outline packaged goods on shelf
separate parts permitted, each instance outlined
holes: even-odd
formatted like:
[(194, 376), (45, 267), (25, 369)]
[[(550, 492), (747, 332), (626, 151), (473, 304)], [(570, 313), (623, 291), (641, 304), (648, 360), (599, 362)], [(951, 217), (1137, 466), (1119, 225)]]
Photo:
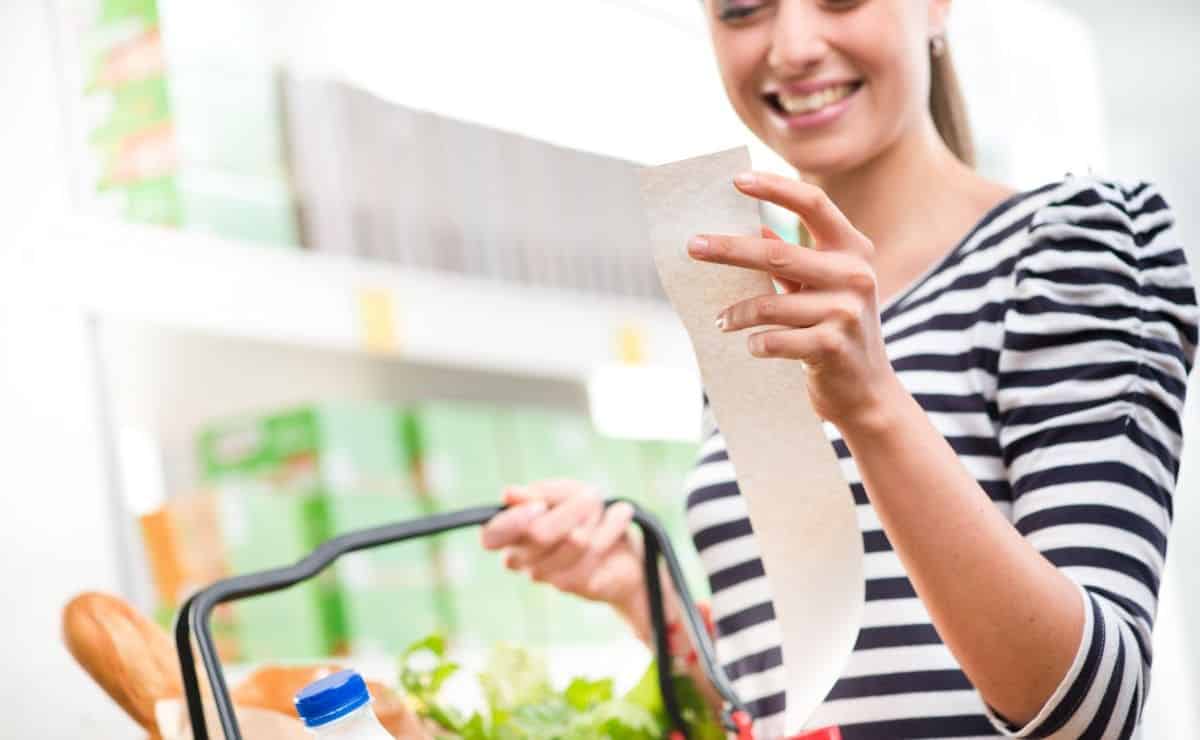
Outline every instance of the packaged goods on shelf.
[(167, 39), (171, 101), (179, 163), (178, 183), (181, 202), (181, 225), (188, 230), (272, 246), (297, 247), (300, 243), (296, 205), (287, 174), (276, 70), (270, 65), (254, 58), (233, 58), (198, 49), (200, 40), (186, 38), (187, 25), (179, 22), (169, 25)]
[(177, 226), (181, 216), (176, 179), (177, 163), (173, 121), (170, 110), (165, 58), (156, 0), (95, 0), (80, 7), (86, 21), (81, 39), (85, 98), (83, 109), (88, 147), (92, 157), (89, 170), (100, 203), (116, 215), (134, 221)]
[[(188, 4), (162, 0), (92, 0), (84, 4), (85, 120), (100, 210), (129, 221), (184, 228), (229, 238), (278, 245), (298, 245), (297, 216), (286, 173), (276, 73), (262, 58), (247, 56), (231, 60), (224, 45), (221, 56), (211, 53), (213, 39), (202, 36), (220, 25), (193, 23)], [(170, 19), (160, 24), (160, 14)]]
[(652, 298), (662, 297), (642, 228), (633, 163), (558, 146), (492, 128), (398, 105), (344, 83), (288, 74), (283, 82), (289, 157), (301, 206), (301, 228), (305, 245), (320, 251), (355, 254), (417, 268), (456, 272), (561, 289)]
[[(321, 497), (311, 492), (280, 490), (265, 480), (232, 479), (219, 482), (223, 534), (227, 543), (231, 570), (235, 573), (252, 572), (287, 565), (307, 555), (322, 537), (313, 535), (325, 529), (325, 506)], [(330, 578), (319, 578), (282, 591), (239, 601), (232, 605), (238, 643), (242, 657), (250, 662), (323, 657), (342, 650), (343, 632), (340, 595)]]
[[(140, 528), (159, 603), (160, 619), (169, 623), (178, 607), (195, 589), (229, 575), (285, 565), (302, 557), (311, 549), (310, 533), (323, 516), (316, 497), (280, 494), (265, 483), (248, 479), (213, 484), (208, 490), (176, 496), (160, 509), (140, 517)], [(223, 659), (252, 661), (323, 657), (335, 648), (331, 636), (338, 620), (336, 594), (321, 584), (308, 582), (288, 590), (219, 607), (214, 617), (214, 633)]]
[[(505, 458), (502, 420), (506, 412), (493, 404), (427, 401), (410, 407), (421, 487), (441, 512), (499, 504), (503, 486), (518, 481), (511, 476), (512, 461)], [(478, 529), (469, 528), (444, 535), (442, 550), (456, 618), (456, 636), (467, 642), (489, 643), (499, 640), (521, 642), (538, 641), (525, 612), (527, 603), (536, 598), (538, 587), (504, 568), (499, 554), (482, 548)]]
[[(422, 498), (412, 479), (408, 424), (402, 409), (390, 404), (318, 404), (265, 415), (213, 423), (200, 434), (201, 467), (211, 481), (254, 481), (269, 487), (279, 499), (303, 501), (313, 509), (310, 521), (294, 521), (304, 548), (286, 559), (295, 560), (327, 538), (357, 529), (411, 519), (430, 513), (430, 503)], [(449, 627), (449, 607), (435, 566), (435, 542), (421, 541), (361, 553), (338, 562), (328, 576), (314, 583), (323, 593), (329, 649), (336, 652), (348, 650), (396, 652), (415, 635)], [(404, 609), (382, 607), (407, 602)], [(244, 561), (237, 565), (256, 570), (256, 566)]]
[[(212, 490), (190, 493), (176, 497), (163, 506), (139, 517), (139, 528), (156, 596), (158, 621), (165, 626), (170, 624), (178, 607), (196, 590), (230, 574), (229, 553), (223, 537), (219, 494)], [(231, 606), (224, 605), (216, 609), (213, 622), (214, 638), (223, 661), (235, 661), (241, 659)]]
[(403, 409), (391, 404), (363, 402), (314, 404), (209, 423), (199, 434), (199, 453), (203, 474), (210, 479), (241, 478), (247, 477), (264, 480), (283, 490), (309, 492), (333, 491), (340, 495), (351, 493), (394, 493), (411, 499), (414, 511), (421, 509), (414, 490)]
[[(609, 474), (601, 464), (596, 435), (585, 415), (531, 408), (513, 409), (508, 419), (510, 433), (507, 437), (515, 450), (513, 460), (517, 463), (518, 481), (533, 481), (563, 478), (574, 479), (597, 485), (599, 495), (611, 495), (612, 491), (603, 490)], [(573, 597), (546, 587), (538, 590), (527, 606), (530, 621), (542, 638), (543, 644), (602, 644), (617, 638), (623, 628), (619, 619), (609, 607)]]
[[(206, 479), (219, 487), (225, 560), (233, 573), (270, 567), (297, 560), (329, 536), (446, 511), (497, 504), (506, 485), (558, 478), (578, 479), (595, 485), (599, 495), (634, 499), (663, 519), (691, 575), (703, 586), (688, 545), (681, 500), (682, 480), (694, 460), (695, 445), (617, 439), (597, 434), (585, 415), (529, 406), (424, 400), (405, 407), (385, 403), (317, 404), (209, 424), (199, 435), (200, 464)], [(504, 569), (500, 554), (482, 549), (477, 528), (471, 528), (345, 556), (330, 570), (330, 577), (283, 593), (293, 594), (291, 602), (236, 605), (238, 648), (249, 658), (299, 657), (316, 651), (394, 654), (422, 635), (438, 632), (471, 645), (511, 641), (537, 646), (598, 646), (622, 636), (624, 627), (609, 607), (566, 595)], [(319, 631), (319, 640), (270, 632), (271, 624), (290, 610), (308, 615), (300, 632)]]
[[(440, 541), (419, 539), (344, 555), (334, 566), (345, 626), (345, 649), (356, 654), (397, 655), (406, 646), (421, 636), (434, 633), (449, 634), (455, 631), (453, 597), (442, 565), (445, 547)], [(339, 534), (412, 519), (426, 514), (405, 506), (402, 498), (394, 495), (364, 493), (329, 497), (329, 516), (331, 534)]]

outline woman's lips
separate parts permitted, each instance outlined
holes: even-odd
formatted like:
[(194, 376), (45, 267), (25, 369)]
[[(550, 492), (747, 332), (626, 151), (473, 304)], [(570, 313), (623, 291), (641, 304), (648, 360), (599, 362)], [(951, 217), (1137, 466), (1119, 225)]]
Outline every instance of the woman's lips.
[(781, 91), (764, 95), (766, 103), (776, 123), (792, 130), (812, 128), (828, 124), (841, 117), (852, 104), (863, 84), (862, 82), (833, 84), (809, 93), (798, 95)]

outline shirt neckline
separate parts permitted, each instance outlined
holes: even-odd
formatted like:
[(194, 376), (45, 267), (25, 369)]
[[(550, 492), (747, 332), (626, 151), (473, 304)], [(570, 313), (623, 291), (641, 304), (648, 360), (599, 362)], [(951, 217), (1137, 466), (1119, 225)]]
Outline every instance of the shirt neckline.
[(898, 310), (900, 306), (929, 280), (944, 268), (948, 262), (966, 247), (981, 230), (1000, 216), (1028, 198), (1053, 186), (1052, 184), (1030, 190), (1020, 191), (1009, 196), (989, 209), (953, 246), (921, 273), (887, 301), (881, 305), (879, 310), (881, 321), (885, 321)]

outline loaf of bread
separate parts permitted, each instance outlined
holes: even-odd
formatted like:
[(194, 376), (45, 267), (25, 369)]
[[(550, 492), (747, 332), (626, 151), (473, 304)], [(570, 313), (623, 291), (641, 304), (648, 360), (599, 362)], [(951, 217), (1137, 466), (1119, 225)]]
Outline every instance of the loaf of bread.
[(71, 600), (63, 610), (63, 637), (68, 650), (82, 667), (131, 718), (152, 734), (157, 730), (154, 707), (157, 700), (182, 696), (181, 674), (173, 644), (164, 630), (121, 599), (101, 593), (84, 593)]

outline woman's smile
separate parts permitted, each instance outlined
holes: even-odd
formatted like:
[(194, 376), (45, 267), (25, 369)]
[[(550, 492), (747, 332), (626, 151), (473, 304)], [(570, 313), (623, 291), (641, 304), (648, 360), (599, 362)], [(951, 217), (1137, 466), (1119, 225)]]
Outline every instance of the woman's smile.
[(850, 107), (864, 83), (860, 80), (828, 83), (811, 83), (787, 86), (764, 93), (763, 100), (769, 111), (771, 120), (778, 126), (785, 129), (807, 129), (826, 125), (840, 118)]

